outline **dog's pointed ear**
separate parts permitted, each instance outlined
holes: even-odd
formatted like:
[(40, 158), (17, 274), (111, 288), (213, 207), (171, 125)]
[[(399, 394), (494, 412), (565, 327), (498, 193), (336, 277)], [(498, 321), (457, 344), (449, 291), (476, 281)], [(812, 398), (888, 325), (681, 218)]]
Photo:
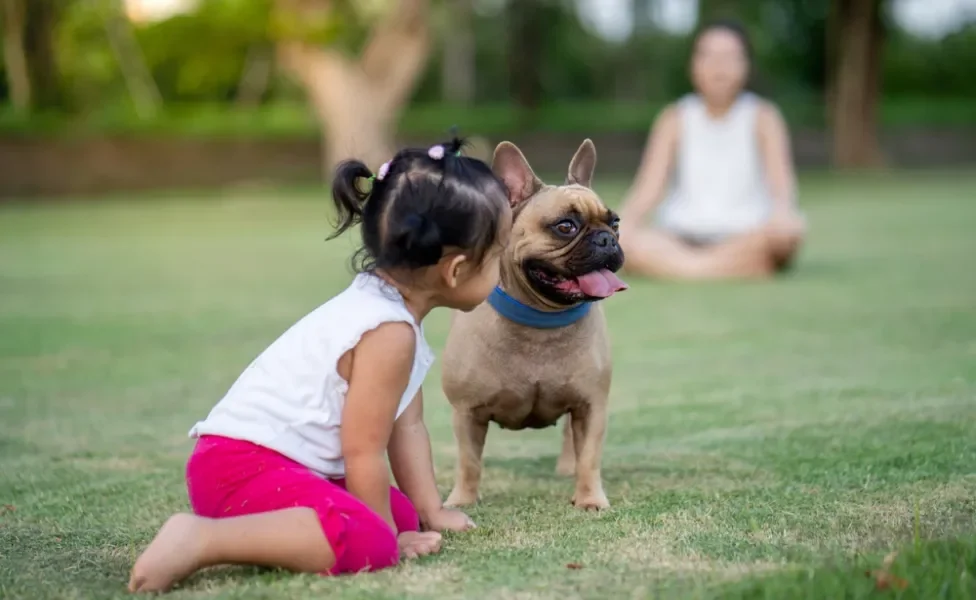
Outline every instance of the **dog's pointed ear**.
[(522, 153), (512, 142), (503, 141), (495, 148), (492, 164), (492, 169), (495, 175), (503, 181), (508, 191), (510, 204), (513, 208), (525, 201), (537, 192), (543, 187), (543, 183), (535, 174)]
[(567, 177), (567, 183), (580, 185), (588, 188), (591, 187), (594, 172), (596, 167), (597, 157), (595, 146), (591, 139), (587, 138), (583, 142), (571, 160)]

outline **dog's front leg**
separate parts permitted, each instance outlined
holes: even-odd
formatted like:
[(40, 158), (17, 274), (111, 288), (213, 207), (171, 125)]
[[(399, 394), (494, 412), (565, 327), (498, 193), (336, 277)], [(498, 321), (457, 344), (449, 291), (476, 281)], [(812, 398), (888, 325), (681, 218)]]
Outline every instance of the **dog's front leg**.
[(557, 463), (556, 470), (557, 474), (565, 476), (571, 476), (575, 474), (576, 466), (576, 452), (575, 445), (573, 441), (573, 432), (571, 423), (572, 419), (572, 415), (568, 414), (565, 417), (563, 432), (562, 449)]
[(449, 506), (464, 506), (473, 504), (477, 502), (482, 468), (482, 460), (485, 441), (488, 428), (488, 421), (482, 422), (476, 419), (472, 414), (453, 409), (453, 428), (458, 450), (454, 487), (444, 505)]
[(572, 414), (572, 435), (576, 452), (576, 487), (572, 502), (578, 508), (589, 510), (601, 510), (610, 506), (603, 489), (601, 473), (602, 450), (604, 442), (608, 416), (605, 406), (591, 405)]

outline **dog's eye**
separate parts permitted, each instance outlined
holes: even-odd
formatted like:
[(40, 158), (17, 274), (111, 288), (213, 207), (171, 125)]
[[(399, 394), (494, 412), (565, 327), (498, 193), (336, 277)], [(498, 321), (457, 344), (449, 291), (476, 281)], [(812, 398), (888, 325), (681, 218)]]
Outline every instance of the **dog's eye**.
[(614, 233), (619, 233), (620, 221), (619, 219), (614, 219), (610, 224), (612, 229)]
[(574, 235), (577, 231), (577, 225), (572, 221), (568, 219), (556, 223), (555, 227), (557, 232), (563, 235)]

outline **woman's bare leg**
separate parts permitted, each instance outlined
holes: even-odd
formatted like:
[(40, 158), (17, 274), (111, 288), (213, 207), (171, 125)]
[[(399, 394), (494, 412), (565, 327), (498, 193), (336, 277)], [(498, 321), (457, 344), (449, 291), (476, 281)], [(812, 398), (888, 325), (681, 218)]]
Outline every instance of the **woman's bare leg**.
[(739, 279), (756, 279), (769, 277), (790, 262), (795, 255), (802, 241), (802, 235), (795, 231), (782, 231), (770, 226), (732, 238), (724, 242), (702, 248), (690, 246), (678, 238), (662, 230), (656, 229), (645, 229), (631, 232), (621, 240), (625, 253), (625, 269), (630, 272), (654, 278), (686, 280)]
[(625, 269), (629, 272), (654, 278), (678, 280), (745, 279), (770, 277), (774, 269), (769, 257), (766, 236), (761, 232), (750, 233), (707, 248), (692, 247), (669, 233), (656, 229), (646, 229), (634, 232), (621, 240), (625, 254)]
[(298, 507), (271, 512), (221, 519), (210, 519), (188, 514), (176, 514), (165, 523), (149, 546), (137, 560), (131, 574), (129, 590), (133, 592), (165, 591), (181, 580), (203, 568), (223, 564), (244, 564), (283, 568), (293, 571), (317, 573), (329, 570), (335, 563), (335, 555), (323, 532), (316, 512), (310, 508)]

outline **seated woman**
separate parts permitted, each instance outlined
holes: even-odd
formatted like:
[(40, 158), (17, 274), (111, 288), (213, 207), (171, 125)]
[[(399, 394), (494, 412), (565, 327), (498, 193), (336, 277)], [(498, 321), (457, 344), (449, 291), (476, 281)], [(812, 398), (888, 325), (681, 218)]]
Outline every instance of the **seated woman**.
[[(655, 120), (638, 174), (621, 211), (621, 240), (626, 256), (626, 269), (635, 274), (671, 279), (767, 278), (788, 266), (799, 248), (805, 231), (805, 222), (795, 203), (796, 186), (787, 128), (777, 107), (745, 90), (751, 66), (751, 47), (745, 31), (733, 22), (716, 22), (702, 28), (695, 37), (690, 76), (696, 91), (665, 109)], [(651, 212), (656, 212), (656, 223), (649, 227), (642, 223)]]

